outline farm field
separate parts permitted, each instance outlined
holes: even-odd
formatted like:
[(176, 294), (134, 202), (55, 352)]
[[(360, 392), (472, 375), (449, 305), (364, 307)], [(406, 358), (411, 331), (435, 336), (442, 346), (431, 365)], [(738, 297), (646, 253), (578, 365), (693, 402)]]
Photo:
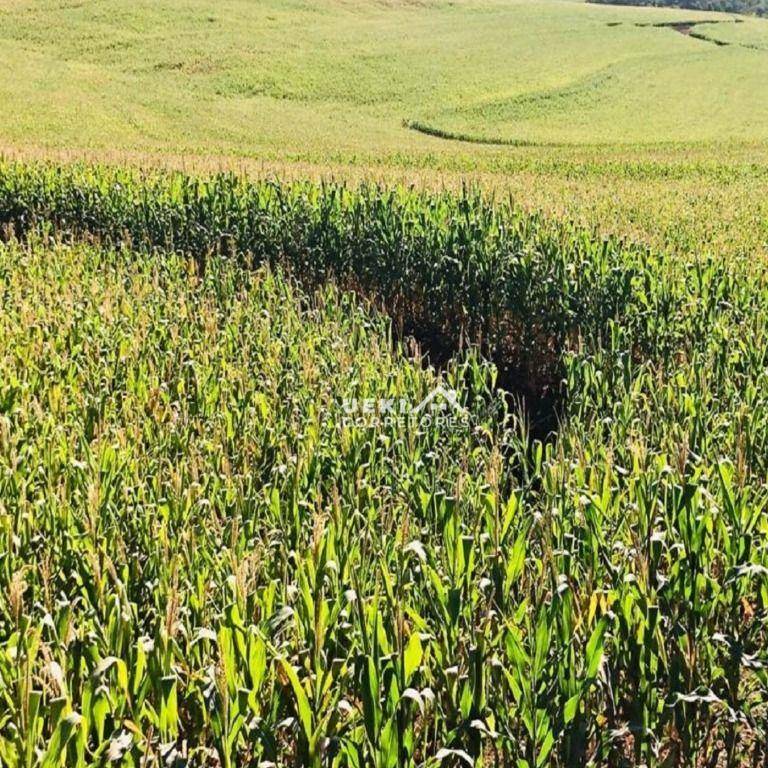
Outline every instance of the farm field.
[(755, 768), (768, 764), (768, 19), (747, 15), (550, 0), (174, 0), (0, 0), (0, 458), (0, 768), (274, 768), (481, 768)]
[[(7, 164), (0, 169), (0, 209), (7, 241), (0, 251), (1, 558), (0, 757), (8, 766), (184, 763), (192, 765), (554, 765), (751, 764), (764, 758), (768, 699), (765, 652), (768, 563), (766, 518), (768, 287), (760, 261), (659, 254), (473, 196), (334, 186), (253, 184), (231, 176), (201, 182), (182, 176)], [(436, 371), (395, 340), (410, 330), (424, 336), (427, 352), (457, 352)], [(456, 393), (456, 420), (416, 411), (438, 384)], [(524, 400), (527, 416), (497, 387), (501, 383)], [(461, 339), (478, 341), (477, 352), (460, 352)]]
[[(12, 145), (309, 159), (380, 158), (404, 153), (454, 155), (465, 147), (418, 133), (414, 125), (479, 140), (541, 144), (657, 144), (661, 142), (764, 141), (768, 139), (768, 20), (683, 10), (598, 5), (560, 0), (481, 0), (378, 3), (361, 0), (320, 0), (312, 4), (293, 0), (224, 0), (213, 7), (203, 0), (168, 3), (95, 0), (83, 3), (62, 3), (51, 0), (6, 0), (0, 10), (1, 61), (7, 74), (0, 88), (0, 135)], [(707, 21), (695, 30), (734, 44), (721, 47), (660, 24)]]
[[(168, 3), (89, 0), (83, 3), (8, 0), (0, 5), (0, 65), (7, 74), (0, 82), (0, 153), (13, 158), (85, 159), (119, 165), (172, 167), (205, 173), (228, 168), (254, 177), (367, 179), (433, 188), (458, 188), (469, 180), (529, 208), (663, 247), (745, 253), (765, 250), (768, 97), (768, 19), (674, 9), (639, 8), (546, 0), (431, 2), (422, 3), (325, 0), (310, 4), (273, 0), (258, 3), (224, 0), (213, 10), (205, 0)], [(734, 44), (720, 47), (661, 25), (699, 19), (708, 22), (692, 29)], [(423, 134), (413, 126), (469, 139), (464, 141)]]

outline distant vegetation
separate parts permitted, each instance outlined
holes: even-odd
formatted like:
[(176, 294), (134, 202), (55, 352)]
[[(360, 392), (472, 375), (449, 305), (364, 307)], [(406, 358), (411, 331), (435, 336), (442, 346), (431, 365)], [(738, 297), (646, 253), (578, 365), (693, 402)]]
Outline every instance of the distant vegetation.
[(752, 14), (762, 16), (768, 15), (768, 0), (620, 0), (588, 0), (594, 3), (599, 4), (681, 8), (693, 10), (722, 12), (744, 14)]

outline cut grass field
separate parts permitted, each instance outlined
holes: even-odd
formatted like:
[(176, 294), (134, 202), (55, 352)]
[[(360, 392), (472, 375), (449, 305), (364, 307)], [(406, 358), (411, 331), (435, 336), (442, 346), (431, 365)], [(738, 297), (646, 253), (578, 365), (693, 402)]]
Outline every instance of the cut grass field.
[(768, 48), (768, 21), (689, 11), (605, 6), (558, 0), (476, 0), (415, 2), (360, 0), (268, 0), (254, 4), (245, 0), (159, 2), (118, 0), (63, 4), (52, 0), (7, 0), (0, 8), (0, 62), (6, 74), (0, 86), (0, 137), (19, 145), (304, 158), (317, 161), (345, 155), (379, 156), (394, 153), (453, 153), (464, 149), (409, 129), (407, 122), (488, 140), (583, 144), (768, 140), (768, 60), (766, 52), (735, 45), (719, 48), (657, 24), (691, 20), (722, 20), (707, 27), (708, 34)]

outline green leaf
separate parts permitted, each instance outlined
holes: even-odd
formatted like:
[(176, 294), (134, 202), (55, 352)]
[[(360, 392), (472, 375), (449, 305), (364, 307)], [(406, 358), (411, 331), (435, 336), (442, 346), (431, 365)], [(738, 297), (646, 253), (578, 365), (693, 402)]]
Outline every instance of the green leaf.
[(363, 671), (363, 681), (362, 692), (364, 723), (368, 737), (372, 744), (377, 743), (381, 714), (378, 695), (379, 689), (378, 676), (375, 663), (372, 657), (366, 656)]
[(582, 694), (579, 691), (568, 699), (564, 708), (564, 723), (567, 724), (573, 720), (577, 713)]
[(41, 768), (58, 768), (63, 765), (67, 746), (69, 742), (82, 726), (83, 717), (78, 713), (72, 712), (62, 719), (55, 729), (41, 763)]
[(313, 729), (313, 718), (308, 698), (293, 666), (284, 659), (280, 659), (279, 661), (289, 681), (294, 694), (295, 701), (297, 712), (302, 729), (307, 740), (311, 740)]
[(405, 681), (406, 685), (409, 683), (414, 673), (420, 666), (423, 656), (423, 650), (421, 640), (418, 632), (413, 632), (410, 637), (404, 652), (404, 667)]
[(605, 632), (608, 624), (608, 619), (605, 617), (601, 617), (591, 635), (586, 648), (587, 666), (587, 679), (592, 680), (596, 675), (603, 656)]

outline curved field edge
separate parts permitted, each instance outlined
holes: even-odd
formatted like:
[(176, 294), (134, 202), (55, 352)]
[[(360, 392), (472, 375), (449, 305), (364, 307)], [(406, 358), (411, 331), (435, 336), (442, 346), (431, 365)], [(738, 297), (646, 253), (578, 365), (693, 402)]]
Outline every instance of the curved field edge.
[[(643, 249), (613, 239), (603, 240), (485, 197), (477, 190), (437, 194), (373, 185), (249, 182), (228, 174), (200, 180), (180, 174), (157, 174), (144, 178), (115, 170), (11, 165), (0, 172), (0, 224), (16, 234), (49, 227), (60, 236), (95, 238), (104, 243), (135, 248), (165, 248), (191, 254), (203, 267), (213, 253), (233, 254), (252, 265), (282, 265), (310, 286), (332, 279), (380, 304), (391, 315), (397, 335), (416, 337), (434, 361), (444, 361), (466, 344), (477, 344), (499, 368), (500, 385), (524, 397), (544, 427), (552, 427), (561, 387), (560, 353), (567, 338), (581, 333), (596, 334), (607, 318), (619, 312), (632, 272), (645, 258)], [(575, 273), (570, 269), (573, 258), (594, 266)]]
[[(765, 139), (764, 92), (750, 55), (688, 57), (702, 47), (671, 32), (655, 34), (632, 28), (609, 29), (607, 23), (696, 17), (689, 12), (615, 10), (567, 2), (521, 2), (398, 3), (391, 7), (366, 0), (320, 2), (311, 8), (283, 0), (253, 6), (238, 0), (229, 0), (209, 14), (197, 0), (189, 0), (183, 10), (141, 2), (63, 4), (44, 0), (36, 5), (16, 4), (2, 15), (2, 37), (12, 75), (0, 96), (0, 133), (7, 144), (111, 151), (271, 157), (311, 156), (319, 162), (403, 153), (424, 157), (436, 150), (436, 142), (401, 128), (402, 118), (417, 119), (434, 127), (477, 136), (545, 139), (590, 143), (610, 139), (618, 142)], [(536, 92), (625, 60), (627, 49), (648, 62), (627, 75), (616, 88), (620, 103), (582, 110), (578, 121), (567, 98), (550, 114), (543, 103), (525, 126), (514, 118), (503, 124), (440, 114), (497, 95)], [(669, 85), (650, 97), (645, 86), (663, 78)], [(299, 49), (291, 44), (299, 25), (306, 31), (305, 43)], [(659, 57), (672, 61), (669, 69), (656, 70), (652, 62)], [(403, 49), (402, 28), (411, 30), (411, 43)], [(24, 93), (10, 86), (11, 80), (30, 84)], [(449, 145), (438, 151), (450, 157), (458, 148)], [(596, 88), (594, 98), (601, 103), (607, 94)], [(747, 78), (738, 94), (731, 83)], [(697, 84), (717, 80), (699, 91)], [(654, 113), (663, 120), (645, 121)]]
[(729, 24), (736, 24), (743, 23), (743, 19), (717, 20), (694, 20), (668, 22), (635, 22), (634, 26), (643, 27), (667, 28), (686, 36), (722, 47), (734, 46), (757, 51), (768, 51), (768, 47), (756, 43), (737, 40), (728, 40), (708, 34), (695, 28), (700, 27), (711, 28)]
[(564, 146), (560, 144), (538, 142), (521, 139), (515, 139), (496, 137), (496, 138), (446, 130), (420, 121), (407, 120), (402, 124), (409, 129), (433, 137), (472, 144), (519, 147)]
[(618, 0), (586, 0), (589, 2), (599, 5), (634, 6), (660, 8), (669, 8), (711, 12), (731, 13), (738, 14), (762, 16), (768, 15), (768, 4), (763, 0)]

